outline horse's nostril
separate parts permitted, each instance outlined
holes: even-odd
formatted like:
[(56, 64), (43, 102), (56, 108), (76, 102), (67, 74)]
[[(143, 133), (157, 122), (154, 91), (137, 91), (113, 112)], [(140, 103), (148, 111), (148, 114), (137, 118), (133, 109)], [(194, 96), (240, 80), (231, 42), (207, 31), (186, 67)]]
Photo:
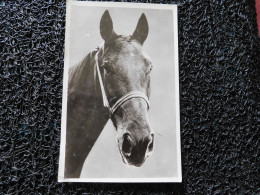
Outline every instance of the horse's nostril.
[(133, 143), (130, 135), (126, 133), (126, 134), (123, 135), (123, 139), (122, 150), (123, 154), (127, 156), (130, 156), (132, 151), (133, 145)]
[(151, 134), (151, 140), (148, 145), (148, 151), (152, 151), (153, 149), (154, 135), (155, 134)]
[(153, 149), (153, 140), (149, 143), (148, 147), (148, 151), (152, 151)]

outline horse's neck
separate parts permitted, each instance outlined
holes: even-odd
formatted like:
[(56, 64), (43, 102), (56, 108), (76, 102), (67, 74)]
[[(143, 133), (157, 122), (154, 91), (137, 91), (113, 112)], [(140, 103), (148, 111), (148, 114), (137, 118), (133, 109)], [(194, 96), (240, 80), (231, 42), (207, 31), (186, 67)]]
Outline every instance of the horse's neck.
[(95, 64), (94, 53), (90, 53), (79, 66), (73, 67), (70, 73), (69, 78), (68, 94), (67, 111), (67, 120), (66, 143), (66, 161), (65, 163), (66, 169), (65, 173), (66, 177), (79, 177), (84, 161), (103, 129), (109, 117), (107, 109), (103, 105), (102, 97), (100, 93), (100, 87), (98, 82), (96, 82), (94, 74)]
[(102, 115), (103, 116), (104, 116), (104, 112), (102, 96), (100, 90), (100, 85), (97, 81), (95, 74), (95, 57), (96, 51), (94, 51), (89, 54), (88, 55), (78, 66), (72, 67), (69, 74), (68, 95), (68, 104), (71, 104), (71, 106), (76, 106), (88, 115), (90, 113), (89, 110), (96, 109), (96, 111), (100, 111)]
[[(93, 60), (93, 52), (90, 52), (79, 65), (75, 66), (70, 68), (69, 73), (68, 93), (68, 95), (70, 95), (74, 93), (91, 92), (93, 91), (95, 86), (94, 75), (94, 64), (95, 64)], [(86, 95), (88, 94), (83, 94)]]

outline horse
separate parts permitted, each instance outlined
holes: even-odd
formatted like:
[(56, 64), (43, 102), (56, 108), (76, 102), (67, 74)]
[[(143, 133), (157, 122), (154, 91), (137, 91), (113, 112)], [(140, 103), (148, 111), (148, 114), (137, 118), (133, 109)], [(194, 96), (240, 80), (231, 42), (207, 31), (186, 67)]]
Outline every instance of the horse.
[(98, 137), (109, 119), (111, 119), (116, 130), (116, 138), (119, 150), (122, 160), (125, 164), (140, 167), (151, 154), (153, 150), (154, 140), (154, 135), (148, 119), (149, 99), (151, 91), (150, 86), (150, 73), (152, 69), (152, 63), (148, 55), (144, 52), (143, 45), (148, 36), (149, 28), (147, 18), (143, 12), (140, 17), (135, 30), (132, 35), (128, 36), (116, 34), (113, 29), (113, 22), (107, 9), (103, 14), (100, 21), (100, 34), (104, 42), (102, 46), (94, 50), (87, 55), (80, 64), (74, 66), (69, 69), (67, 104), (66, 142), (65, 153), (65, 170), (64, 174), (65, 178), (79, 178), (85, 160)]

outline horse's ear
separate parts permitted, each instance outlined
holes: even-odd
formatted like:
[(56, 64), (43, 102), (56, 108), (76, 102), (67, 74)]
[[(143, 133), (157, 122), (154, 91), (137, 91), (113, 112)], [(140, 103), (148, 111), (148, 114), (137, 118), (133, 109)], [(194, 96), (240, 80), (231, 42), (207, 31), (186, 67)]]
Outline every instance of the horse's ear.
[(138, 22), (137, 26), (132, 36), (135, 39), (142, 45), (146, 39), (148, 35), (149, 29), (148, 22), (146, 17), (144, 13), (143, 13), (140, 18)]
[(108, 10), (106, 10), (103, 15), (100, 22), (100, 33), (102, 37), (105, 41), (107, 41), (112, 38), (115, 34), (113, 28), (113, 23), (109, 13)]

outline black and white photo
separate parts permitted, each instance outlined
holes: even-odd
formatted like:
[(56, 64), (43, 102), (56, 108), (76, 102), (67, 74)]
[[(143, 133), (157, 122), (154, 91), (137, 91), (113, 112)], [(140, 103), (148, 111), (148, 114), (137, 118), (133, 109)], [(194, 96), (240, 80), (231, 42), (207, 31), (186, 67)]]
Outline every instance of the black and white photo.
[(178, 42), (177, 5), (132, 3), (96, 2), (88, 2), (68, 0), (66, 14), (65, 56), (64, 65), (63, 95), (62, 116), (62, 125), (58, 182), (182, 182), (181, 167), (179, 95)]

